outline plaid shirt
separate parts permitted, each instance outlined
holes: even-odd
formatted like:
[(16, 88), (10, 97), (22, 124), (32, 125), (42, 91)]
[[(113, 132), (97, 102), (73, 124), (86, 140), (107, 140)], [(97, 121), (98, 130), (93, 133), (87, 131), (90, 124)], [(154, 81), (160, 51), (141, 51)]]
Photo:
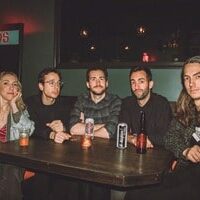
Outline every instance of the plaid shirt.
[(105, 127), (109, 134), (110, 138), (112, 138), (116, 137), (116, 128), (118, 123), (118, 119), (120, 111), (121, 105), (121, 100), (118, 96), (108, 93), (106, 93), (106, 95), (104, 99), (97, 103), (93, 102), (91, 98), (89, 93), (85, 93), (85, 94), (79, 96), (76, 103), (75, 102), (74, 108), (71, 113), (70, 122), (70, 127), (74, 126), (76, 123), (80, 122), (80, 112), (84, 113), (84, 118), (93, 118), (95, 124), (105, 124)]

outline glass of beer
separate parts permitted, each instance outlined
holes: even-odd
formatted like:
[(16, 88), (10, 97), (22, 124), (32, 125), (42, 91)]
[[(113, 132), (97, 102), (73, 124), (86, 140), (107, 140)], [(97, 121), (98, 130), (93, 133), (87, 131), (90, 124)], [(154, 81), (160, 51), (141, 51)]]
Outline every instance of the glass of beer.
[(29, 144), (29, 137), (30, 129), (24, 127), (20, 129), (19, 130), (19, 146), (24, 147), (28, 146)]

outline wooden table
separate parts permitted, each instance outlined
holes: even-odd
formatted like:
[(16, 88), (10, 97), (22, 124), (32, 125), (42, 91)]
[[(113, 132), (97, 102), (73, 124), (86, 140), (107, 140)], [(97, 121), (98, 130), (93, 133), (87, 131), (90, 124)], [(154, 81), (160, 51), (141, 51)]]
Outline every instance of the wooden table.
[(19, 147), (18, 141), (9, 142), (5, 144), (0, 143), (0, 161), (20, 166), (33, 170), (57, 174), (82, 180), (105, 184), (124, 188), (132, 186), (155, 184), (161, 181), (163, 172), (168, 169), (172, 159), (172, 154), (169, 152), (161, 148), (149, 149), (145, 155), (137, 155), (134, 147), (130, 145), (124, 150), (117, 149), (114, 140), (107, 140), (98, 138), (94, 138), (92, 147), (86, 150), (83, 150), (80, 145), (80, 138), (74, 138), (73, 141), (67, 141), (62, 144), (57, 144), (52, 141), (47, 141), (32, 139), (31, 138), (29, 147), (25, 148)]

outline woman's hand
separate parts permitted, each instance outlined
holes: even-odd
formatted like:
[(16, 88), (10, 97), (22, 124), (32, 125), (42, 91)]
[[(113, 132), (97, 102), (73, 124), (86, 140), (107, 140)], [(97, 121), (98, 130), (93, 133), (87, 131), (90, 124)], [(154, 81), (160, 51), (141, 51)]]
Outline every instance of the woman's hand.
[(17, 94), (9, 103), (13, 113), (15, 113), (19, 111), (16, 104), (17, 100), (23, 95), (21, 94), (23, 93), (19, 92)]
[(193, 146), (193, 147), (185, 149), (183, 152), (183, 154), (187, 160), (189, 160), (194, 163), (196, 163), (200, 162), (200, 146), (196, 145)]
[(14, 98), (10, 101), (10, 105), (15, 104), (16, 104), (17, 100), (22, 96), (22, 93), (20, 92), (18, 92)]

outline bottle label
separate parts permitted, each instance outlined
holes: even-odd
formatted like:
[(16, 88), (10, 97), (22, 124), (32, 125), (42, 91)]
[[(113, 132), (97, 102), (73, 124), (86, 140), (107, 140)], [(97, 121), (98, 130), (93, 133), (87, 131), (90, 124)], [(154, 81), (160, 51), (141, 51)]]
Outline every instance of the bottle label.
[(121, 149), (125, 149), (127, 146), (127, 131), (128, 127), (126, 123), (119, 123), (117, 127), (117, 142), (116, 146)]
[(138, 154), (139, 153), (145, 153), (146, 151), (147, 136), (145, 134), (141, 133), (139, 134), (138, 134), (137, 138), (137, 142), (136, 146)]
[(92, 137), (93, 139), (94, 135), (94, 120), (91, 118), (87, 118), (85, 121), (85, 134), (86, 134)]

